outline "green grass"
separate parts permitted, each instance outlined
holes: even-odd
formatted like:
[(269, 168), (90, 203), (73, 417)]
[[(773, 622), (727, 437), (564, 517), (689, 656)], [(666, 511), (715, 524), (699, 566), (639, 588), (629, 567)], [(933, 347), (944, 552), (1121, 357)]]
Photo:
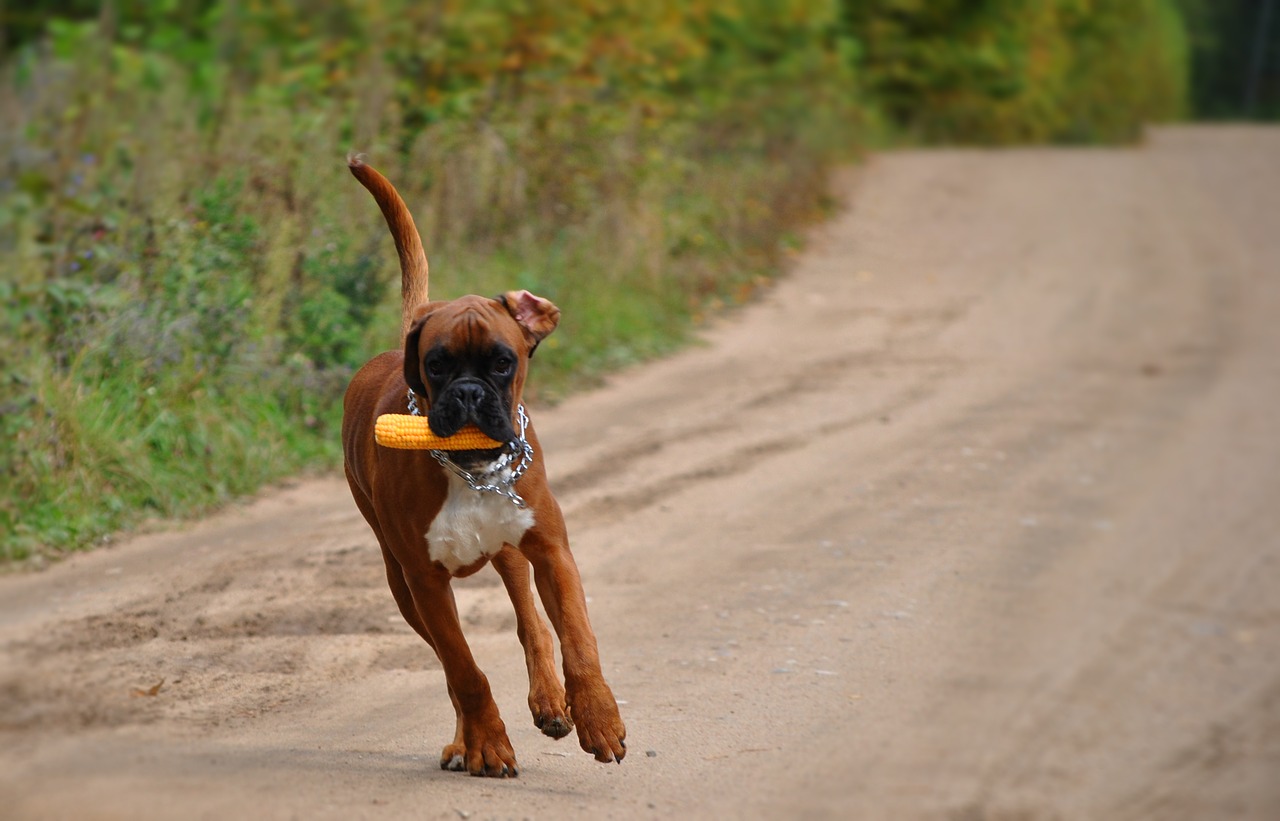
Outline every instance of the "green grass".
[[(261, 36), (263, 48), (231, 61), (207, 31), (176, 30), (161, 19), (124, 20), (113, 35), (94, 23), (57, 23), (48, 39), (18, 52), (0, 75), (0, 134), (17, 174), (0, 183), (0, 361), (0, 562), (42, 559), (86, 546), (145, 520), (196, 516), (300, 471), (334, 469), (339, 463), (340, 398), (351, 373), (370, 356), (398, 344), (398, 272), (394, 250), (377, 206), (345, 168), (346, 152), (359, 149), (397, 185), (416, 216), (430, 256), (433, 297), (527, 288), (558, 303), (564, 318), (539, 355), (531, 389), (545, 402), (596, 381), (605, 373), (679, 348), (705, 311), (746, 298), (762, 279), (774, 275), (797, 228), (823, 215), (826, 167), (852, 153), (857, 109), (836, 37), (839, 22), (829, 4), (815, 3), (789, 18), (765, 4), (750, 18), (636, 7), (611, 22), (556, 5), (530, 14), (540, 33), (470, 10), (451, 19), (459, 38), (353, 29), (338, 15), (319, 30), (301, 17), (242, 21), (244, 43)], [(427, 55), (442, 42), (455, 53), (439, 65), (461, 67), (423, 86), (406, 80), (423, 67), (393, 38), (412, 35)], [(650, 52), (591, 51), (600, 30), (634, 24), (647, 33)], [(486, 37), (497, 54), (516, 47), (531, 49), (519, 70), (502, 61), (466, 63)], [(377, 65), (347, 45), (377, 36), (391, 37)], [(269, 58), (307, 44), (313, 48), (297, 60)], [(659, 72), (650, 60), (658, 52), (671, 58)]]

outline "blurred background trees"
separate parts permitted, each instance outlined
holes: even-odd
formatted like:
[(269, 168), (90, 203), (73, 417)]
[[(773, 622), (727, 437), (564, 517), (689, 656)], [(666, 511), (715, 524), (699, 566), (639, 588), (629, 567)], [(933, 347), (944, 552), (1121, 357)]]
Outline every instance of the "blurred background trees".
[(1204, 119), (1243, 119), (1280, 120), (1280, 3), (1275, 0), (1178, 0), (1177, 4), (1184, 16), (1189, 48), (1190, 100), (1193, 116)]
[(1057, 0), (1030, 3), (1023, 0), (946, 0), (927, 2), (908, 0), (847, 0), (850, 20), (867, 52), (862, 64), (874, 96), (907, 131), (923, 139), (991, 143), (1058, 141), (1110, 141), (1135, 139), (1143, 123), (1178, 117), (1184, 111), (1186, 66), (1184, 31), (1177, 11), (1168, 0), (1128, 0), (1124, 2)]

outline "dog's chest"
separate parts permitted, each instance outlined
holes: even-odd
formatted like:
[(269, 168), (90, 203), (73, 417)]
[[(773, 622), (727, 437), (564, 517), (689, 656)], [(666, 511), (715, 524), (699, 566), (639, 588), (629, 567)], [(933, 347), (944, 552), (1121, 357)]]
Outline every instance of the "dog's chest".
[(497, 553), (504, 544), (518, 545), (525, 532), (534, 525), (533, 511), (527, 508), (519, 508), (506, 497), (471, 490), (462, 480), (450, 475), (448, 494), (441, 509), (425, 534), (430, 558), (439, 562), (452, 573)]

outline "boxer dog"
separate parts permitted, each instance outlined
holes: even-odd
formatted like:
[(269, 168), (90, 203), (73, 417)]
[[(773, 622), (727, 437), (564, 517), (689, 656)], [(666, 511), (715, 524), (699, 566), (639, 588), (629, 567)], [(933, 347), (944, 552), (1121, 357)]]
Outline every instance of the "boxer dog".
[[(528, 703), (536, 726), (546, 735), (560, 739), (576, 727), (581, 747), (601, 762), (621, 761), (625, 754), (625, 729), (614, 697), (603, 676), (576, 563), (571, 553), (560, 508), (549, 490), (537, 437), (520, 404), (531, 353), (558, 324), (560, 310), (547, 300), (521, 290), (494, 297), (466, 296), (450, 301), (427, 301), (427, 262), (414, 221), (398, 192), (382, 175), (355, 156), (347, 161), (352, 174), (370, 191), (382, 211), (399, 253), (402, 275), (402, 350), (384, 352), (357, 371), (345, 395), (342, 431), (345, 472), (354, 500), (380, 543), (390, 589), (405, 620), (433, 648), (441, 663), (456, 714), (455, 736), (442, 750), (440, 767), (480, 776), (515, 777), (520, 769), (485, 675), (477, 666), (463, 634), (450, 581), (493, 563), (512, 601), (530, 680)], [(505, 446), (491, 450), (443, 452), (389, 449), (374, 443), (374, 421), (381, 414), (407, 412), (426, 412), (432, 433), (447, 437), (469, 422)], [(563, 687), (554, 668), (552, 637), (536, 610), (529, 583), (529, 565), (543, 605), (560, 640), (564, 677)]]

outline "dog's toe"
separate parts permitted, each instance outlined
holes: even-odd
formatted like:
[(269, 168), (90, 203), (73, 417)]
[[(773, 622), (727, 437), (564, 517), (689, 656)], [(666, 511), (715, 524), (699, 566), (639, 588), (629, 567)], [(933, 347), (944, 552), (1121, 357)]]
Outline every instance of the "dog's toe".
[(472, 776), (496, 778), (513, 778), (518, 777), (519, 771), (514, 755), (509, 746), (504, 744), (500, 746), (486, 746), (479, 751), (469, 755), (470, 759), (466, 768)]

